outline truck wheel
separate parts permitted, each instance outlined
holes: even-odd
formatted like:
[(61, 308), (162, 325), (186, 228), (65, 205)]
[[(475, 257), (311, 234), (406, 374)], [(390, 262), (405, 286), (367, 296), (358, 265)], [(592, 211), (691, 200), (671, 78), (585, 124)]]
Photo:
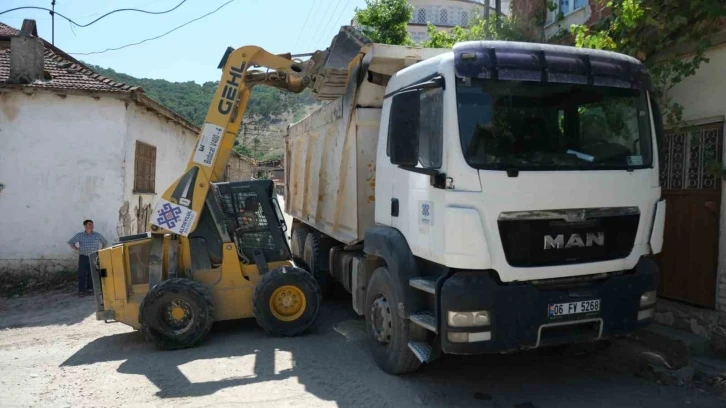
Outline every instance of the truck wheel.
[(328, 259), (324, 251), (327, 246), (322, 245), (320, 234), (316, 231), (309, 232), (305, 240), (303, 255), (303, 260), (307, 265), (312, 275), (320, 286), (324, 297), (329, 297), (333, 294), (334, 286), (334, 282), (332, 277), (329, 272), (322, 270), (322, 263)]
[(373, 357), (379, 367), (387, 373), (397, 375), (415, 371), (420, 367), (421, 363), (408, 346), (410, 337), (409, 320), (401, 318), (396, 311), (398, 302), (393, 287), (393, 281), (387, 267), (381, 267), (375, 270), (368, 285), (365, 302), (365, 311), (368, 340)]
[(147, 341), (154, 343), (156, 347), (166, 350), (172, 350), (193, 347), (199, 344), (206, 336), (210, 330), (214, 321), (214, 307), (211, 295), (207, 289), (199, 283), (189, 279), (178, 278), (163, 281), (153, 287), (147, 294), (142, 301), (139, 308), (139, 322), (141, 326), (141, 330)]
[(305, 241), (309, 231), (306, 227), (302, 226), (297, 226), (293, 231), (291, 235), (291, 243), (290, 241), (292, 256), (302, 258)]
[(319, 286), (310, 273), (299, 268), (288, 266), (283, 266), (266, 273), (257, 284), (253, 296), (253, 311), (259, 325), (269, 334), (287, 336), (293, 336), (301, 333), (309, 327), (317, 317), (319, 311), (321, 295)]

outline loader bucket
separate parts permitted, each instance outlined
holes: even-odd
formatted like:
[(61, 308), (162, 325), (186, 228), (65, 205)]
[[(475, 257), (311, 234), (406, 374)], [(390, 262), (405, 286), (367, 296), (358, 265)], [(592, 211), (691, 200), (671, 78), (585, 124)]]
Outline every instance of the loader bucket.
[(315, 99), (320, 100), (332, 100), (337, 98), (345, 93), (348, 73), (348, 66), (351, 61), (360, 51), (363, 46), (372, 42), (366, 36), (352, 26), (342, 26), (339, 32), (333, 39), (330, 46), (324, 51), (316, 53), (311, 59), (315, 60), (317, 66), (315, 83), (312, 90)]

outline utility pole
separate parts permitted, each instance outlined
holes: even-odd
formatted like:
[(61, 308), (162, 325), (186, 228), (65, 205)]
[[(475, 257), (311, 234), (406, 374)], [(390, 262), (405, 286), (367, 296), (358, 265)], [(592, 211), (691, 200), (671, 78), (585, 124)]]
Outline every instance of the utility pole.
[(501, 30), (501, 0), (495, 0), (495, 10), (496, 26), (497, 30)]
[(484, 0), (484, 18), (487, 22), (487, 24), (490, 17), (490, 0)]
[(52, 45), (54, 45), (54, 7), (56, 3), (56, 0), (52, 0), (51, 4), (52, 6), (52, 11), (50, 12), (51, 16), (52, 24)]

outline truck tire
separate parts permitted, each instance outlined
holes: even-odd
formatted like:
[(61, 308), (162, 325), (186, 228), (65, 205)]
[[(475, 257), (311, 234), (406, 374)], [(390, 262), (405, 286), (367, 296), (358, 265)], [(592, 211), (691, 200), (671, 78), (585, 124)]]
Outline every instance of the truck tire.
[(304, 270), (290, 266), (283, 266), (266, 273), (256, 285), (253, 296), (253, 311), (258, 324), (269, 334), (285, 336), (293, 336), (302, 333), (313, 323), (319, 313), (321, 296), (320, 287), (311, 274)]
[(163, 281), (153, 287), (147, 294), (142, 301), (139, 308), (139, 322), (141, 326), (140, 330), (148, 341), (152, 342), (156, 347), (165, 350), (173, 350), (193, 347), (201, 343), (210, 330), (214, 321), (214, 307), (211, 295), (207, 289), (199, 283), (189, 279), (177, 278)]
[(393, 288), (394, 282), (390, 275), (387, 267), (380, 267), (375, 270), (369, 282), (365, 299), (365, 313), (369, 347), (376, 363), (384, 372), (395, 375), (399, 375), (416, 371), (422, 364), (408, 346), (410, 338), (409, 320), (401, 318), (396, 311), (399, 300), (396, 296)]
[(292, 231), (290, 244), (291, 246), (291, 250), (293, 257), (302, 258), (306, 238), (309, 232), (308, 228), (302, 226), (298, 226)]
[(323, 245), (321, 238), (320, 233), (316, 231), (312, 231), (307, 234), (303, 250), (303, 260), (308, 267), (310, 272), (320, 286), (323, 297), (328, 297), (332, 296), (334, 289), (334, 281), (329, 272), (323, 270), (323, 263), (327, 261), (328, 257), (325, 251), (325, 247), (329, 250), (328, 245)]

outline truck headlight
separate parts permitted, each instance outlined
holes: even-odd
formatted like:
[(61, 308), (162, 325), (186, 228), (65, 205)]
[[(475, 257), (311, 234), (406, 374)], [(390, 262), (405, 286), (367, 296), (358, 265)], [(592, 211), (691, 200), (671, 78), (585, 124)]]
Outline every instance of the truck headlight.
[(649, 291), (642, 294), (640, 300), (640, 305), (641, 307), (648, 306), (652, 305), (656, 303), (656, 291)]
[(474, 311), (468, 312), (448, 311), (448, 323), (449, 327), (473, 327), (486, 326), (490, 325), (490, 321), (488, 311)]

